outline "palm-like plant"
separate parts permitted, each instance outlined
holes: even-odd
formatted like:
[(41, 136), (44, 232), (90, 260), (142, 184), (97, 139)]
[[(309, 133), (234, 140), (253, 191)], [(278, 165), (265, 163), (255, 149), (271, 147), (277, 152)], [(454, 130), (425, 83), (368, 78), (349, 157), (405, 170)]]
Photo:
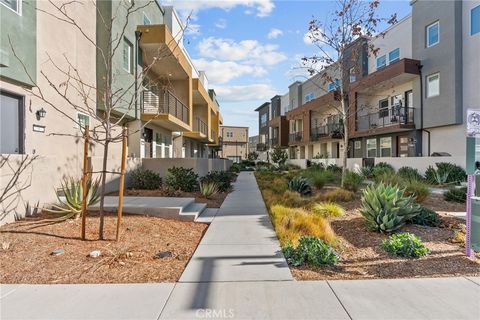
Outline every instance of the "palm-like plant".
[(203, 196), (207, 199), (210, 199), (212, 195), (216, 194), (218, 192), (219, 188), (217, 184), (218, 183), (213, 182), (203, 181), (204, 182), (200, 182), (199, 187), (200, 185), (200, 191)]

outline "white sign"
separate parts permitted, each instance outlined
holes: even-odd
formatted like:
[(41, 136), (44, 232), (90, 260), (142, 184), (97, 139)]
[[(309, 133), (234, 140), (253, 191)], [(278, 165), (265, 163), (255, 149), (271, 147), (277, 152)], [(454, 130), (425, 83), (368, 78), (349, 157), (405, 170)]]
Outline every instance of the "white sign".
[(480, 136), (480, 110), (468, 109), (467, 112), (467, 136), (472, 136), (472, 137), (476, 136)]

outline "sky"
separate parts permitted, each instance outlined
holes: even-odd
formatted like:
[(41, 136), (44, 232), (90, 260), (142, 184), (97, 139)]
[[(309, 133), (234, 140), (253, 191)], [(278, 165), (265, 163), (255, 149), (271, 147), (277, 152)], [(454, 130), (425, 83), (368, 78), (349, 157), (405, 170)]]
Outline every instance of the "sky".
[[(210, 87), (216, 91), (225, 125), (240, 126), (249, 126), (249, 136), (258, 135), (258, 113), (253, 110), (277, 94), (282, 95), (286, 93), (289, 85), (296, 80), (304, 81), (308, 75), (301, 68), (301, 58), (316, 53), (316, 48), (306, 36), (309, 21), (314, 17), (325, 22), (335, 9), (335, 2), (324, 0), (296, 1), (248, 0), (163, 0), (163, 4), (174, 6), (188, 27), (184, 35), (184, 44), (197, 69), (206, 72)], [(387, 18), (396, 12), (398, 20), (410, 14), (409, 0), (398, 1), (385, 0), (381, 1), (377, 12), (379, 16)]]

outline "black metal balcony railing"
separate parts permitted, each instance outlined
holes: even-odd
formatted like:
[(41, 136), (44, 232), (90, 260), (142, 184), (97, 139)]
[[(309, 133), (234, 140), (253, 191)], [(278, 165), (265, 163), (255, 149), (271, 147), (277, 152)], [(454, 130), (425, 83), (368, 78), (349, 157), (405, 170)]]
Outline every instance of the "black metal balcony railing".
[(267, 144), (263, 143), (258, 143), (256, 146), (256, 150), (259, 151), (266, 151), (267, 149)]
[(216, 131), (213, 129), (211, 129), (211, 139), (216, 141), (217, 137)]
[(303, 140), (303, 132), (296, 132), (294, 133), (290, 133), (289, 136), (289, 142), (298, 142)]
[(193, 125), (193, 131), (199, 132), (205, 135), (209, 134), (208, 133), (208, 125), (198, 117), (196, 117), (194, 122)]
[(270, 139), (270, 146), (277, 146), (279, 145), (279, 141), (278, 137), (274, 137)]
[(175, 117), (185, 123), (189, 125), (189, 108), (183, 103), (172, 93), (168, 90), (165, 89), (156, 91), (146, 90), (142, 92), (142, 108), (141, 112), (149, 114), (169, 114)]
[(319, 126), (311, 128), (310, 135), (310, 140), (315, 141), (323, 137), (327, 137), (341, 138), (343, 134), (344, 130), (343, 125), (340, 123), (333, 123), (322, 126)]
[(414, 125), (414, 108), (411, 107), (393, 106), (392, 107), (379, 109), (379, 110), (362, 116), (358, 116), (356, 122), (356, 127), (357, 131), (386, 127), (396, 125)]

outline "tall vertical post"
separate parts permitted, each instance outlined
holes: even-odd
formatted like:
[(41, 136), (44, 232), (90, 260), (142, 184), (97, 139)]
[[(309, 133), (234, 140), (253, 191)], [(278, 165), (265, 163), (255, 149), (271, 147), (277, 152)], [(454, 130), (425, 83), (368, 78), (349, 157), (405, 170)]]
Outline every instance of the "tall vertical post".
[(466, 237), (465, 242), (466, 254), (467, 258), (472, 256), (471, 241), (471, 232), (472, 210), (472, 198), (474, 187), (474, 175), (469, 174), (467, 177), (467, 186), (466, 209)]
[(121, 170), (120, 178), (119, 193), (119, 200), (117, 216), (116, 237), (116, 241), (120, 240), (119, 239), (120, 233), (121, 220), (122, 222), (123, 206), (124, 184), (126, 165), (126, 150), (127, 146), (128, 132), (126, 127), (124, 127), (122, 133), (122, 147)]
[(82, 200), (81, 217), (82, 221), (81, 226), (81, 237), (84, 241), (86, 237), (86, 226), (87, 204), (87, 183), (89, 172), (88, 173), (89, 167), (88, 159), (89, 143), (89, 127), (87, 124), (84, 129), (84, 154), (83, 165), (82, 188)]

